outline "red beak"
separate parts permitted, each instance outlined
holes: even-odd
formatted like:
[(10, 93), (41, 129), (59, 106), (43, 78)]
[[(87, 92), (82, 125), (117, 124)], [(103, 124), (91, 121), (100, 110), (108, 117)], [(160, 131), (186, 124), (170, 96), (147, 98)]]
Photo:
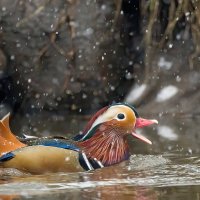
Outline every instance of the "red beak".
[(134, 132), (130, 133), (133, 135), (131, 136), (135, 136), (134, 137), (139, 139), (144, 142), (150, 144), (152, 144), (152, 142), (148, 139), (141, 135), (139, 135)]
[(141, 128), (145, 126), (148, 126), (154, 124), (158, 124), (158, 121), (154, 119), (153, 120), (149, 120), (142, 118), (136, 118), (136, 121), (135, 128)]
[[(142, 118), (137, 118), (136, 121), (135, 128), (140, 128), (146, 126), (148, 126), (152, 124), (158, 124), (158, 121), (156, 120), (149, 120)], [(135, 137), (146, 143), (151, 144), (153, 143), (148, 139), (141, 135), (139, 135), (134, 132), (130, 133)]]

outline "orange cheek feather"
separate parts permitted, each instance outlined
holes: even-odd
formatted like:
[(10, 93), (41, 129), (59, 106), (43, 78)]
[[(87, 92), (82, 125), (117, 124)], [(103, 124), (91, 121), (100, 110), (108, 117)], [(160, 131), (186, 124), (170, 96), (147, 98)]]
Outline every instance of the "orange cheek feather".
[(127, 112), (126, 113), (126, 119), (124, 120), (118, 121), (119, 125), (124, 128), (128, 130), (126, 131), (132, 131), (134, 127), (136, 122), (136, 118), (135, 115), (133, 115), (132, 111), (127, 110), (129, 111)]

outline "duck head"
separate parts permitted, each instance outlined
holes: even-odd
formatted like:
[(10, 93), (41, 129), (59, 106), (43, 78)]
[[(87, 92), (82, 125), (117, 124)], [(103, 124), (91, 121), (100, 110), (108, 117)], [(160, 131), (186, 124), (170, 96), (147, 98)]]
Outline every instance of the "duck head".
[(77, 144), (89, 158), (96, 159), (100, 161), (105, 166), (107, 166), (121, 162), (129, 158), (129, 152), (127, 140), (127, 135), (132, 135), (133, 137), (138, 139), (149, 144), (152, 144), (151, 141), (143, 136), (136, 134), (135, 129), (154, 124), (159, 122), (156, 120), (148, 120), (140, 117), (134, 107), (126, 103), (116, 103), (109, 106), (103, 108), (96, 113), (91, 119), (81, 134), (78, 135), (74, 138), (77, 142)]

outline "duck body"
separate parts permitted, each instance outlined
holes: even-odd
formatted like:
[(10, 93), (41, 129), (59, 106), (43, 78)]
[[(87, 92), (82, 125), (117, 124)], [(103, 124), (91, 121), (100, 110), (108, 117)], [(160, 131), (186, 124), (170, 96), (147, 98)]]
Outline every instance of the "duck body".
[(34, 146), (30, 146), (24, 147), (21, 148), (11, 152), (1, 159), (1, 166), (5, 168), (14, 168), (27, 172), (34, 174), (46, 173), (51, 172), (73, 172), (82, 171), (84, 170), (81, 166), (79, 162), (79, 154), (77, 151), (50, 146), (43, 146), (38, 145)]
[(0, 167), (9, 168), (14, 168), (26, 172), (34, 174), (40, 174), (52, 172), (79, 172), (88, 170), (92, 170), (104, 167), (101, 162), (96, 159), (89, 159), (81, 149), (76, 145), (74, 141), (65, 138), (59, 139), (53, 137), (49, 138), (44, 137), (42, 138), (37, 138), (25, 140), (23, 141), (29, 146), (22, 147), (10, 152), (5, 154), (0, 157)]
[(155, 120), (148, 120), (140, 118), (134, 107), (127, 104), (121, 103), (117, 103), (103, 108), (92, 117), (85, 128), (82, 133), (77, 135), (71, 140), (61, 137), (41, 138), (37, 138), (25, 140), (18, 140), (9, 128), (9, 115), (5, 116), (0, 122), (0, 167), (7, 168), (15, 168), (19, 170), (35, 174), (39, 174), (51, 172), (75, 172), (95, 169), (116, 164), (128, 159), (130, 155), (126, 136), (130, 134), (135, 137), (147, 143), (151, 144), (151, 142), (146, 138), (135, 133), (135, 128), (139, 127), (147, 126), (158, 122)]

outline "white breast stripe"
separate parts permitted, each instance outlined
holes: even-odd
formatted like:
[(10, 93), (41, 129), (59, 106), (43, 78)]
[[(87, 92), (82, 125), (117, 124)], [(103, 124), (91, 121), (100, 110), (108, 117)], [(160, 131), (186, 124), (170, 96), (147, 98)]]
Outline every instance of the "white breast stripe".
[(86, 164), (88, 165), (86, 166), (90, 169), (88, 170), (94, 170), (94, 169), (89, 162), (86, 155), (84, 154), (86, 153), (82, 153), (82, 155)]
[(104, 166), (100, 161), (95, 158), (94, 159), (98, 164), (102, 169)]

